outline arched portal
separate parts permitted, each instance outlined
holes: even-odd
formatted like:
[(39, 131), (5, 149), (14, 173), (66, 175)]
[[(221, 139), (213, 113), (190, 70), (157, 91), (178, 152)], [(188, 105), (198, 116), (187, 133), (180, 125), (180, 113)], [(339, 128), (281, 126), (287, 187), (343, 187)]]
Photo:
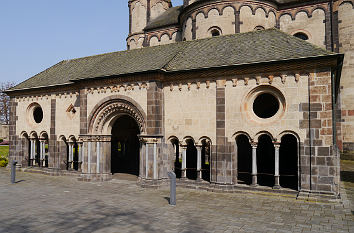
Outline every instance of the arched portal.
[(297, 138), (294, 136), (290, 134), (285, 134), (281, 139), (279, 162), (280, 182), (280, 186), (283, 187), (298, 190), (298, 147)]
[(274, 145), (270, 136), (264, 134), (260, 136), (258, 140), (257, 151), (257, 165), (258, 173), (257, 177), (259, 186), (260, 185), (273, 187), (274, 185), (274, 180), (275, 160), (274, 156), (275, 154), (275, 150)]
[(236, 137), (237, 153), (237, 157), (238, 179), (238, 183), (242, 184), (246, 184), (250, 185), (252, 183), (252, 179), (251, 175), (252, 171), (252, 148), (248, 137), (244, 135), (240, 135)]
[(111, 132), (112, 136), (111, 141), (111, 173), (126, 173), (134, 175), (139, 176), (139, 149), (140, 145), (138, 136), (140, 133), (139, 127), (137, 123), (131, 116), (127, 115), (122, 115), (117, 118), (113, 124)]

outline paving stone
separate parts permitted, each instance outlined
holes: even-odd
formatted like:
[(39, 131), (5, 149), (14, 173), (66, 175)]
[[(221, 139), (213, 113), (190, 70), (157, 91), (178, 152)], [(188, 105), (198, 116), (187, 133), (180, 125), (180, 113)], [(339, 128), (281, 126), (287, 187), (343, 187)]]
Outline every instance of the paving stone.
[(134, 181), (114, 180), (101, 183), (83, 182), (78, 181), (72, 177), (57, 177), (18, 172), (17, 179), (22, 181), (13, 185), (9, 181), (9, 170), (0, 169), (0, 196), (2, 197), (0, 207), (0, 232), (224, 232), (354, 232), (353, 215), (345, 208), (341, 202), (325, 203), (316, 203), (297, 200), (292, 197), (281, 197), (273, 195), (266, 196), (259, 193), (217, 193), (177, 188), (177, 206), (169, 206), (167, 198), (170, 192), (166, 189), (145, 189), (138, 186)]

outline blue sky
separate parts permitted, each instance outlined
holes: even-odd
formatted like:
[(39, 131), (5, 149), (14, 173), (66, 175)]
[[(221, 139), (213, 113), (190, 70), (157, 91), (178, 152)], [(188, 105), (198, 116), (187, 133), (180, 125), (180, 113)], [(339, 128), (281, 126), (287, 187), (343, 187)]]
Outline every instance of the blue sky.
[[(98, 54), (102, 53), (122, 50), (126, 49), (126, 39), (129, 27), (129, 23), (128, 0), (0, 0), (0, 81), (13, 81), (17, 83), (25, 80), (62, 60)], [(181, 5), (184, 0), (173, 0), (173, 6)]]

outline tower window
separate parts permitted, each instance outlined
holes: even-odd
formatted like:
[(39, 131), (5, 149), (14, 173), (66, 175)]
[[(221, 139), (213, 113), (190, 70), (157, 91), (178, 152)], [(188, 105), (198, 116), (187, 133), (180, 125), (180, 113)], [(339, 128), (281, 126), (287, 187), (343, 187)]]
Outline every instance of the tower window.
[(264, 27), (259, 25), (260, 26), (256, 26), (254, 29), (254, 31), (258, 31), (265, 30), (265, 28)]
[(211, 33), (212, 37), (219, 36), (220, 36), (220, 32), (216, 29), (212, 30)]
[(308, 40), (309, 38), (306, 34), (302, 32), (297, 32), (299, 33), (294, 33), (296, 34), (292, 35), (303, 40)]
[(220, 28), (213, 26), (215, 27), (212, 27), (208, 30), (211, 36), (213, 37), (222, 35), (222, 32)]

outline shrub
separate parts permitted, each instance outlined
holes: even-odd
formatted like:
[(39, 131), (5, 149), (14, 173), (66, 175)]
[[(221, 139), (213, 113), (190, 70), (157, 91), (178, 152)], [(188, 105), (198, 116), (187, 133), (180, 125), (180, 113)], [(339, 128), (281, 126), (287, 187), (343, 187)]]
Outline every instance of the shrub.
[(0, 142), (0, 145), (9, 145), (9, 141), (2, 140), (4, 141)]
[(1, 139), (0, 137), (0, 143), (4, 142), (3, 141), (2, 137)]
[(7, 156), (0, 155), (0, 167), (6, 167), (8, 164), (8, 160)]

